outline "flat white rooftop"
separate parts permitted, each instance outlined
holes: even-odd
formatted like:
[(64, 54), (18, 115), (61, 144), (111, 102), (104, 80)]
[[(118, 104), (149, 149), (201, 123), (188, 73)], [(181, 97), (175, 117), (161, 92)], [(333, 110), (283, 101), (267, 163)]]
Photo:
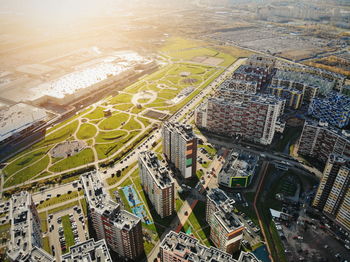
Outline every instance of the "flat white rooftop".
[(22, 103), (20, 103), (13, 106), (3, 108), (0, 112), (0, 142), (9, 137), (31, 126), (37, 122), (46, 119), (47, 115), (45, 110)]

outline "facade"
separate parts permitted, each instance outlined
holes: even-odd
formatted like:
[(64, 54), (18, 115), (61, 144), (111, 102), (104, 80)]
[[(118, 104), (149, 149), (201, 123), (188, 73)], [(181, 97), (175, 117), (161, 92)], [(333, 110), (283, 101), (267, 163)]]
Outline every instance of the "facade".
[(322, 77), (304, 72), (295, 71), (289, 70), (277, 70), (276, 74), (273, 77), (271, 83), (272, 86), (277, 86), (289, 88), (298, 90), (303, 92), (303, 101), (309, 102), (318, 95), (326, 95), (330, 93), (335, 87), (335, 82)]
[(85, 174), (81, 176), (81, 180), (85, 193), (86, 200), (88, 204), (88, 215), (96, 234), (98, 240), (105, 239), (108, 246), (111, 249), (122, 257), (133, 260), (139, 257), (143, 252), (143, 239), (141, 223), (141, 219), (133, 214), (127, 211), (121, 209), (120, 205), (113, 201), (109, 196), (102, 183), (98, 173), (94, 171)]
[(317, 159), (321, 162), (326, 163), (328, 159), (331, 154), (337, 154), (346, 156), (350, 158), (350, 135), (347, 131), (338, 129), (328, 126), (328, 123), (307, 120), (305, 122), (301, 137), (300, 136), (298, 154), (303, 155), (310, 156)]
[(230, 80), (226, 80), (222, 83), (221, 84), (219, 88), (228, 89), (236, 91), (239, 91), (254, 94), (257, 92), (258, 87), (258, 83), (254, 81), (250, 81), (235, 79), (228, 79)]
[(104, 239), (99, 240), (95, 242), (94, 239), (90, 239), (86, 241), (75, 245), (70, 247), (69, 252), (69, 253), (62, 255), (62, 262), (73, 262), (77, 261), (98, 262), (112, 262), (112, 260), (106, 243)]
[(142, 186), (144, 191), (152, 203), (156, 211), (161, 218), (172, 215), (174, 211), (175, 207), (175, 186), (174, 181), (170, 173), (165, 166), (162, 166), (155, 153), (148, 151), (140, 152), (139, 156), (138, 161)]
[(197, 147), (197, 139), (190, 125), (186, 125), (175, 123), (169, 122), (165, 122), (163, 128), (163, 152), (167, 159), (169, 161), (178, 169), (183, 177), (186, 179), (196, 175), (196, 171)]
[(309, 105), (308, 114), (315, 118), (328, 123), (339, 128), (343, 128), (349, 124), (350, 116), (350, 98), (344, 95), (337, 93), (331, 93), (328, 97), (323, 99), (319, 98), (314, 98)]
[(239, 135), (248, 140), (266, 145), (270, 144), (272, 141), (275, 133), (281, 124), (279, 122), (279, 118), (284, 110), (284, 105), (285, 101), (267, 96), (259, 95), (248, 95), (242, 92), (233, 92), (225, 91), (227, 95), (221, 95), (217, 97), (210, 98), (196, 109), (195, 114), (195, 122), (198, 127), (210, 131), (210, 132), (222, 134), (226, 136), (235, 136)]
[(234, 207), (235, 201), (229, 198), (222, 190), (218, 189), (212, 189), (207, 193), (206, 216), (206, 220), (210, 226), (210, 238), (218, 249), (219, 249), (230, 254), (237, 252), (240, 248), (243, 237), (244, 224), (237, 217), (234, 212), (235, 206)]
[(272, 56), (264, 56), (257, 54), (253, 54), (255, 55), (252, 55), (247, 59), (246, 64), (247, 65), (253, 68), (261, 68), (267, 70), (268, 73), (271, 73), (275, 66), (276, 60), (276, 58)]
[(194, 261), (217, 262), (261, 262), (251, 253), (241, 252), (238, 260), (234, 259), (231, 255), (223, 251), (213, 247), (209, 248), (200, 244), (198, 240), (181, 232), (176, 234), (174, 231), (170, 231), (162, 241), (160, 245), (160, 256), (161, 262), (181, 262)]
[(339, 225), (349, 232), (350, 232), (350, 159), (336, 154), (331, 154), (325, 166), (322, 178), (313, 202), (313, 206), (320, 210)]
[(242, 65), (233, 73), (232, 78), (233, 79), (244, 81), (255, 82), (257, 83), (257, 90), (261, 90), (268, 82), (269, 80), (270, 74), (268, 69), (251, 67), (252, 66), (246, 65)]
[(221, 170), (218, 176), (218, 181), (219, 185), (231, 188), (245, 188), (249, 186), (254, 176), (257, 171), (257, 168), (259, 157), (255, 155), (250, 155), (245, 153), (241, 153), (234, 151), (232, 151), (225, 164)]
[(25, 134), (25, 132), (29, 132), (36, 127), (43, 123), (46, 119), (47, 115), (45, 110), (22, 103), (20, 103), (10, 107), (6, 107), (0, 111), (0, 120), (1, 124), (0, 129), (0, 143), (5, 142), (9, 140), (15, 136), (19, 136)]
[(26, 190), (12, 196), (10, 202), (10, 217), (11, 225), (10, 232), (11, 238), (8, 245), (7, 255), (10, 261), (23, 262), (37, 261), (48, 262), (56, 261), (55, 259), (41, 248), (42, 246), (42, 239), (40, 219), (34, 203), (30, 194)]
[(298, 109), (302, 106), (303, 92), (301, 91), (296, 89), (284, 87), (282, 86), (275, 86), (271, 85), (267, 87), (268, 92), (272, 95), (286, 100), (286, 106), (287, 106), (294, 109)]

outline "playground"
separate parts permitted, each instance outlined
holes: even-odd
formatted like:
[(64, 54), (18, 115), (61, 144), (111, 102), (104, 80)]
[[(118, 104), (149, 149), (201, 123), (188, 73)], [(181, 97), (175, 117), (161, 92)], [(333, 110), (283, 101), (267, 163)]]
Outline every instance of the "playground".
[(123, 186), (122, 190), (126, 198), (131, 209), (134, 214), (142, 219), (142, 223), (143, 222), (149, 225), (154, 223), (148, 218), (148, 217), (144, 207), (143, 202), (140, 201), (138, 195), (135, 190), (132, 184), (124, 187)]

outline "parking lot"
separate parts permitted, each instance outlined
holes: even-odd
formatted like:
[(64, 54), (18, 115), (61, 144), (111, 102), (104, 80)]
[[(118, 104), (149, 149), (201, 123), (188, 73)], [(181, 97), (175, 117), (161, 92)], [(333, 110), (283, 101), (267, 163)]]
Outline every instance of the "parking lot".
[(350, 251), (345, 246), (344, 242), (337, 239), (334, 236), (324, 224), (322, 221), (308, 217), (302, 210), (297, 221), (289, 223), (282, 223), (278, 224), (285, 237), (282, 237), (286, 253), (289, 261), (327, 262), (339, 261), (343, 262), (350, 261)]
[(48, 232), (49, 240), (51, 245), (52, 253), (57, 259), (66, 251), (68, 251), (70, 246), (75, 244), (86, 240), (89, 238), (86, 224), (84, 215), (80, 207), (76, 206), (75, 207), (69, 208), (53, 214), (48, 214)]

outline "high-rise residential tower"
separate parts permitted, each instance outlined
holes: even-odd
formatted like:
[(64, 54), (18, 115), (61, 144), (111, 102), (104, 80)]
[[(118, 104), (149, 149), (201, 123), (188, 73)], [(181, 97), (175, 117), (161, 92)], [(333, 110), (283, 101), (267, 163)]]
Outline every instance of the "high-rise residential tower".
[(313, 206), (322, 211), (327, 216), (350, 233), (350, 230), (350, 159), (336, 154), (331, 154), (325, 166), (322, 178), (313, 202)]
[(185, 125), (177, 123), (165, 122), (163, 128), (163, 152), (167, 159), (169, 161), (178, 169), (183, 177), (187, 179), (195, 175), (196, 171), (197, 145), (197, 139), (190, 125)]
[(96, 231), (97, 239), (105, 239), (108, 246), (110, 248), (124, 258), (135, 260), (143, 253), (143, 237), (142, 232), (141, 219), (135, 215), (127, 211), (121, 209), (120, 205), (113, 201), (109, 196), (103, 185), (98, 173), (95, 171), (84, 174), (80, 177), (85, 191), (85, 195), (88, 205), (88, 215), (91, 220), (94, 230)]
[(175, 207), (175, 188), (174, 181), (170, 173), (165, 166), (163, 166), (156, 156), (156, 154), (150, 151), (144, 151), (139, 154), (139, 159), (138, 159), (141, 181), (142, 186), (144, 191), (152, 203), (156, 211), (161, 218), (172, 215), (174, 211)]

